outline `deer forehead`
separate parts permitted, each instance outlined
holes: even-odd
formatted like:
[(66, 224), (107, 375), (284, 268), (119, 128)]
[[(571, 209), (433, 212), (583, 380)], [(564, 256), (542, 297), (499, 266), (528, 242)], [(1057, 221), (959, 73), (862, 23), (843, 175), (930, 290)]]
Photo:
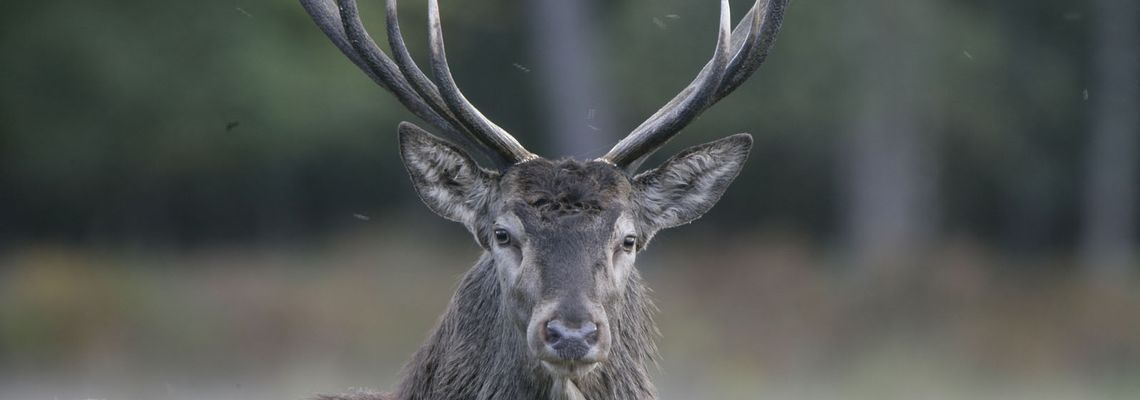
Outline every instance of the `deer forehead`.
[(549, 219), (588, 215), (598, 215), (613, 211), (621, 212), (630, 206), (633, 188), (629, 177), (616, 167), (602, 162), (569, 160), (553, 161), (538, 159), (512, 166), (504, 175), (500, 184), (503, 191), (503, 201), (521, 207)]

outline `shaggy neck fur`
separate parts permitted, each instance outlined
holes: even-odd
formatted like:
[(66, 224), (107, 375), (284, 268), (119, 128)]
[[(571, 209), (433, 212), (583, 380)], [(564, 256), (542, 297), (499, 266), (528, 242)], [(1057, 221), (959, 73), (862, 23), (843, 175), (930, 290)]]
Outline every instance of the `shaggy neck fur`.
[(405, 368), (403, 380), (392, 398), (402, 400), (517, 399), (600, 399), (632, 400), (653, 399), (657, 396), (648, 375), (648, 365), (655, 362), (656, 347), (653, 340), (657, 333), (651, 314), (654, 308), (647, 295), (647, 291), (636, 272), (630, 278), (624, 298), (608, 310), (614, 342), (608, 359), (585, 377), (571, 382), (556, 382), (529, 353), (524, 334), (513, 322), (504, 306), (493, 259), (486, 253), (480, 261), (466, 274), (441, 320), (428, 339)]

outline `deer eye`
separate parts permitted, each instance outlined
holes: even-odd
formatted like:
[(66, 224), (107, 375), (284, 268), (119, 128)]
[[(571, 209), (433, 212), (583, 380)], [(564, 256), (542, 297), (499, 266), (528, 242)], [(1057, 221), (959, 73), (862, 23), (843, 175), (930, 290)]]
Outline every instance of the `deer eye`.
[(633, 235), (628, 235), (623, 239), (622, 246), (623, 250), (629, 252), (633, 251), (637, 243), (637, 238)]
[(510, 234), (504, 229), (500, 228), (496, 228), (493, 232), (493, 236), (495, 241), (498, 245), (503, 246), (510, 244), (511, 240)]

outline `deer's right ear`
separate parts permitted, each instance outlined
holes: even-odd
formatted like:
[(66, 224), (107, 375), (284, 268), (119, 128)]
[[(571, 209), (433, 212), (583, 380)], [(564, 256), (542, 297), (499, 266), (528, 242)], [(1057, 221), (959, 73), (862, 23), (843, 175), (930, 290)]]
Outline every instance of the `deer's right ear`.
[(497, 187), (498, 173), (480, 168), (466, 153), (449, 143), (408, 122), (402, 122), (398, 129), (401, 156), (417, 193), (423, 202), (435, 213), (450, 220), (462, 223), (475, 233), (479, 224), (477, 220), (481, 215), (486, 215), (486, 207), (494, 195)]

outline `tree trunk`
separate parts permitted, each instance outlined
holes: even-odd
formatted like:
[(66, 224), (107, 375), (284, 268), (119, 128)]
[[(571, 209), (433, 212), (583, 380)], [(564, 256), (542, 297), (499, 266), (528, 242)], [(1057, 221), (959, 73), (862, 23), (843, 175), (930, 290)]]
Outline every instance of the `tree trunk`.
[(929, 0), (919, 0), (898, 3), (879, 0), (852, 3), (846, 28), (848, 37), (852, 42), (855, 80), (849, 134), (840, 151), (843, 169), (840, 173), (846, 195), (846, 238), (854, 263), (866, 271), (891, 270), (913, 264), (929, 242), (934, 226), (935, 157), (933, 131), (927, 120), (932, 106), (930, 77), (932, 37), (934, 14)]
[(1097, 278), (1114, 279), (1128, 273), (1136, 263), (1138, 187), (1140, 183), (1138, 172), (1137, 154), (1140, 149), (1140, 49), (1140, 8), (1135, 0), (1095, 0), (1093, 6), (1095, 51), (1093, 57), (1093, 87), (1088, 91), (1093, 107), (1091, 122), (1091, 141), (1087, 155), (1083, 227), (1081, 242), (1082, 261), (1090, 274)]
[(597, 30), (594, 24), (593, 1), (533, 0), (531, 4), (532, 11), (533, 52), (538, 60), (534, 70), (539, 76), (543, 105), (547, 123), (545, 136), (552, 137), (553, 156), (574, 156), (578, 158), (596, 157), (608, 149), (612, 133), (611, 114), (606, 93), (602, 90), (597, 71), (598, 41), (594, 40)]

